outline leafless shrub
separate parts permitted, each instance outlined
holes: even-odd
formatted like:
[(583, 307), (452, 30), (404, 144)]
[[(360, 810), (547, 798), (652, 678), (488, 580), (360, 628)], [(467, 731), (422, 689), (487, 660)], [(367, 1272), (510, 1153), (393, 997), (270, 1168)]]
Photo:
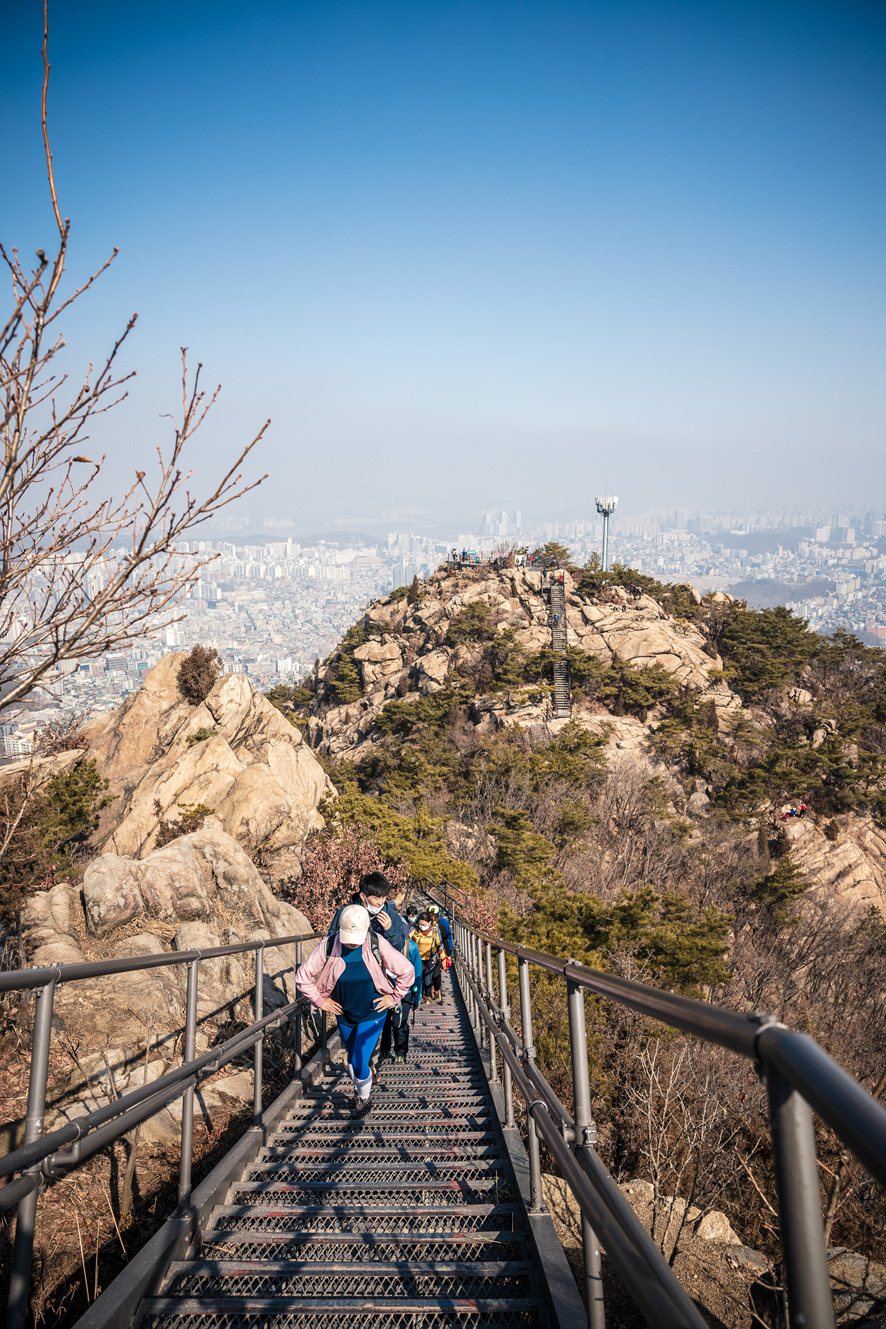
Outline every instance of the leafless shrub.
[(305, 914), (312, 926), (319, 931), (329, 926), (337, 907), (347, 902), (358, 887), (360, 879), (367, 872), (382, 871), (393, 887), (405, 885), (409, 879), (405, 867), (385, 865), (374, 834), (368, 827), (345, 825), (330, 831), (320, 832), (309, 841), (304, 854), (301, 877), (285, 889), (286, 898)]
[(664, 1036), (650, 1039), (634, 1050), (634, 1076), (625, 1086), (626, 1103), (637, 1113), (641, 1153), (653, 1187), (653, 1236), (672, 1265), (682, 1232), (692, 1220), (691, 1209), (696, 1205), (704, 1172), (737, 1138), (738, 1128), (725, 1111), (719, 1092), (717, 1051), (706, 1046)]
[(87, 748), (90, 744), (83, 732), (83, 726), (88, 717), (87, 712), (77, 712), (51, 720), (38, 731), (34, 745), (34, 756), (52, 756), (67, 751)]

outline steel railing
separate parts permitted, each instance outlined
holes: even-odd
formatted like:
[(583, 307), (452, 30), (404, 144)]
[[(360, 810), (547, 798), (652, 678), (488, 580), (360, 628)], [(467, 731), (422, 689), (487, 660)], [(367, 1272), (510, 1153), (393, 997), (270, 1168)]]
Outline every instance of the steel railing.
[[(302, 1071), (302, 1032), (309, 1005), (300, 997), (264, 1015), (265, 951), (294, 945), (296, 969), (302, 960), (302, 943), (316, 940), (322, 934), (312, 933), (206, 949), (28, 969), (0, 973), (0, 992), (36, 990), (31, 1060), (23, 1145), (0, 1160), (0, 1179), (16, 1177), (0, 1189), (0, 1213), (18, 1207), (7, 1313), (7, 1329), (21, 1329), (26, 1320), (35, 1231), (38, 1193), (52, 1180), (67, 1173), (147, 1119), (183, 1096), (177, 1213), (187, 1213), (191, 1202), (194, 1102), (197, 1085), (252, 1046), (254, 1071), (253, 1126), (262, 1126), (263, 1048), (266, 1033), (288, 1023), (294, 1023), (294, 1075)], [(187, 969), (182, 1065), (153, 1081), (45, 1135), (44, 1126), (54, 998), (58, 985), (115, 974), (184, 965)], [(201, 961), (254, 952), (253, 1023), (225, 1042), (196, 1057), (199, 969)], [(326, 1016), (320, 1014), (320, 1047), (326, 1048)]]
[[(477, 1039), (488, 1051), (491, 1081), (503, 1087), (507, 1126), (515, 1126), (513, 1094), (515, 1087), (526, 1102), (531, 1208), (537, 1211), (543, 1206), (540, 1140), (547, 1146), (581, 1210), (589, 1329), (605, 1329), (605, 1312), (601, 1276), (601, 1242), (627, 1290), (651, 1324), (676, 1329), (701, 1329), (705, 1323), (595, 1151), (596, 1132), (591, 1109), (584, 994), (589, 991), (706, 1042), (716, 1044), (753, 1061), (763, 1077), (767, 1091), (789, 1325), (813, 1329), (834, 1329), (834, 1313), (826, 1251), (812, 1115), (813, 1108), (880, 1184), (886, 1186), (886, 1110), (811, 1039), (758, 1012), (743, 1014), (698, 1001), (497, 939), (476, 930), (450, 906), (461, 893), (447, 883), (436, 888), (453, 924), (456, 964)], [(534, 965), (566, 981), (575, 1114), (571, 1117), (538, 1067), (534, 1044), (529, 972)], [(521, 1035), (513, 1029), (508, 998), (506, 959), (509, 955), (517, 960)]]

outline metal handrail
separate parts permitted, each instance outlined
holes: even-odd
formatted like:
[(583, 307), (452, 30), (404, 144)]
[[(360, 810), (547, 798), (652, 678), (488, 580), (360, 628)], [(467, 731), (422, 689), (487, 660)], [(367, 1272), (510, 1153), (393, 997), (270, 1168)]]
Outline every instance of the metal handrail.
[(291, 935), (271, 940), (264, 939), (221, 947), (195, 949), (137, 957), (123, 957), (116, 959), (47, 966), (35, 966), (24, 969), (0, 972), (0, 992), (27, 990), (42, 987), (52, 980), (65, 983), (139, 970), (187, 964), (195, 960), (207, 960), (282, 946), (319, 938), (320, 933)]
[(881, 1184), (886, 1185), (886, 1110), (809, 1036), (795, 1031), (760, 1012), (739, 1013), (594, 969), (477, 933), (481, 941), (565, 978), (586, 989), (707, 1042), (711, 1042), (774, 1069), (805, 1098)]
[[(605, 1319), (600, 1272), (599, 1234), (628, 1291), (653, 1324), (668, 1326), (702, 1325), (697, 1310), (674, 1292), (675, 1279), (646, 1230), (636, 1220), (593, 1147), (597, 1136), (590, 1110), (590, 1086), (584, 1012), (584, 991), (616, 1002), (678, 1030), (751, 1059), (759, 1068), (767, 1087), (790, 1324), (815, 1329), (833, 1329), (834, 1313), (827, 1265), (811, 1109), (815, 1110), (873, 1175), (886, 1186), (886, 1110), (811, 1039), (756, 1011), (743, 1014), (646, 985), (487, 935), (452, 912), (456, 962), (478, 1041), (488, 1049), (491, 1081), (498, 1084), (498, 1056), (503, 1060), (506, 1124), (514, 1125), (512, 1093), (515, 1084), (526, 1103), (532, 1206), (541, 1204), (540, 1135), (556, 1160), (582, 1212), (589, 1329), (603, 1329)], [(536, 1064), (529, 979), (530, 964), (561, 976), (567, 985), (575, 1119), (568, 1114)], [(517, 959), (522, 1033), (519, 1038), (510, 1023), (505, 956)], [(452, 887), (445, 881), (436, 887), (448, 904)], [(494, 995), (493, 956), (497, 956), (498, 1001)]]
[[(36, 990), (34, 1027), (23, 1145), (0, 1161), (0, 1178), (21, 1174), (0, 1189), (0, 1213), (17, 1206), (16, 1232), (7, 1311), (7, 1329), (21, 1329), (26, 1321), (38, 1194), (48, 1182), (71, 1171), (98, 1151), (183, 1096), (177, 1213), (188, 1213), (191, 1204), (193, 1124), (195, 1089), (203, 1080), (252, 1046), (254, 1052), (253, 1128), (262, 1124), (263, 1046), (267, 1032), (285, 1023), (295, 1023), (294, 1069), (297, 1076), (302, 1071), (302, 1024), (308, 1005), (301, 997), (264, 1015), (264, 952), (294, 944), (296, 968), (302, 961), (302, 943), (317, 940), (324, 934), (314, 932), (211, 948), (73, 964), (42, 966), (0, 973), (0, 992)], [(177, 965), (187, 966), (186, 1003), (182, 1065), (160, 1077), (46, 1135), (44, 1127), (54, 997), (59, 984)], [(253, 1023), (199, 1057), (195, 1055), (200, 961), (254, 952)], [(326, 1016), (320, 1015), (320, 1047), (326, 1048)]]
[[(652, 1323), (677, 1329), (703, 1329), (705, 1322), (669, 1268), (662, 1255), (610, 1177), (611, 1192), (603, 1198), (578, 1163), (579, 1156), (593, 1147), (587, 1142), (579, 1154), (573, 1152), (576, 1138), (575, 1124), (537, 1067), (533, 1066), (531, 1075), (498, 1025), (496, 1004), (482, 993), (469, 972), (463, 974), (474, 1003), (525, 1101), (529, 1118), (538, 1129), (584, 1213), (589, 1214), (595, 1230), (602, 1238), (609, 1256), (640, 1309)], [(592, 1272), (594, 1301), (601, 1299), (599, 1267)], [(605, 1170), (597, 1158), (597, 1172)], [(556, 1119), (553, 1104), (559, 1104)]]

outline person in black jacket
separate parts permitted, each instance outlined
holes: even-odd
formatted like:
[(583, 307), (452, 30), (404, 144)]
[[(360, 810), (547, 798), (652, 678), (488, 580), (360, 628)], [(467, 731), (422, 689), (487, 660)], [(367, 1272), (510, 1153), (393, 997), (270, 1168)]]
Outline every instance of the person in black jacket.
[(395, 949), (403, 953), (407, 938), (407, 933), (402, 919), (393, 900), (389, 898), (392, 888), (386, 877), (380, 872), (371, 872), (361, 877), (358, 889), (336, 912), (329, 929), (330, 935), (337, 932), (342, 911), (348, 904), (358, 904), (364, 906), (370, 914), (370, 930), (385, 938)]

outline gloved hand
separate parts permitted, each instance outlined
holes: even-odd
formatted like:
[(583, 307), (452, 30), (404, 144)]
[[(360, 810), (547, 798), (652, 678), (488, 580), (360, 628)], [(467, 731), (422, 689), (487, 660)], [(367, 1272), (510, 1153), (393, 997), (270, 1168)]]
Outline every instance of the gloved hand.
[(451, 957), (444, 957), (442, 962), (443, 968), (447, 970), (451, 968), (452, 962)]

